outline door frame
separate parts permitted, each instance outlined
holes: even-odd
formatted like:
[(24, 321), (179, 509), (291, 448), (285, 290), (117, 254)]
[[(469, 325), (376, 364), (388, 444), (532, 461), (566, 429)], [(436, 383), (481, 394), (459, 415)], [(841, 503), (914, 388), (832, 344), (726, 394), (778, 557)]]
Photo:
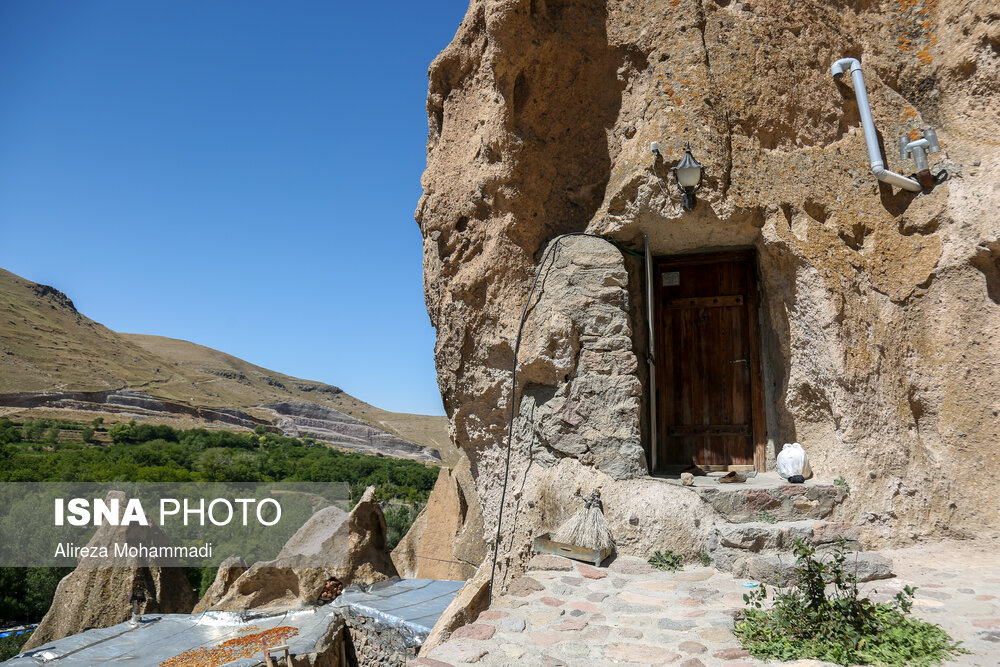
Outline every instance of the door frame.
[[(658, 340), (663, 336), (660, 326), (662, 319), (662, 288), (661, 271), (666, 268), (737, 261), (746, 261), (748, 266), (746, 307), (748, 314), (753, 465), (700, 466), (704, 469), (725, 469), (766, 471), (767, 455), (767, 434), (762, 367), (760, 313), (760, 291), (759, 270), (756, 251), (752, 248), (739, 249), (701, 253), (654, 257), (652, 276), (654, 303), (652, 315), (655, 319), (650, 328), (658, 334), (653, 347), (654, 354), (665, 353), (669, 340)], [(658, 425), (663, 423), (658, 414), (659, 406), (655, 401), (651, 406), (651, 424)], [(658, 447), (659, 432), (652, 434), (651, 442), (652, 448)], [(659, 393), (658, 388), (654, 386), (649, 394), (655, 398)], [(658, 381), (655, 377), (650, 379), (651, 385)], [(653, 457), (654, 462), (657, 454), (652, 451)], [(654, 465), (653, 475), (657, 472)]]

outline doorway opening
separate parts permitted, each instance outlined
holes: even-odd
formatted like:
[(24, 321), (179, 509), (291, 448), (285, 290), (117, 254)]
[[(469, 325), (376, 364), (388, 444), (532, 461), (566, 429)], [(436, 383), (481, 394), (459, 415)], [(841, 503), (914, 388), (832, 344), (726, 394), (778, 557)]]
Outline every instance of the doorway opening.
[(674, 473), (696, 466), (704, 470), (765, 470), (767, 441), (761, 359), (758, 282), (754, 250), (731, 251), (655, 258), (652, 266), (654, 359), (654, 432), (653, 473)]

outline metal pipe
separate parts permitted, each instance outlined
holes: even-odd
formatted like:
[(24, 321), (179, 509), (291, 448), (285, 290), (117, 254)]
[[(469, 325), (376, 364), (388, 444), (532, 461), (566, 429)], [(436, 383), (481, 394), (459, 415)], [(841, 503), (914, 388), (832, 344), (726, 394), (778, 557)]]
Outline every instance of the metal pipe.
[(835, 62), (830, 69), (835, 79), (839, 80), (844, 73), (844, 68), (849, 66), (857, 100), (872, 170), (877, 179), (903, 189), (919, 193), (924, 188), (916, 181), (886, 169), (879, 146), (873, 119), (861, 68), (860, 62), (854, 58), (843, 58)]
[(910, 142), (908, 142), (904, 148), (907, 158), (911, 156), (915, 163), (916, 168), (918, 172), (928, 170), (929, 168), (928, 152), (930, 148), (930, 142), (926, 139), (921, 139)]

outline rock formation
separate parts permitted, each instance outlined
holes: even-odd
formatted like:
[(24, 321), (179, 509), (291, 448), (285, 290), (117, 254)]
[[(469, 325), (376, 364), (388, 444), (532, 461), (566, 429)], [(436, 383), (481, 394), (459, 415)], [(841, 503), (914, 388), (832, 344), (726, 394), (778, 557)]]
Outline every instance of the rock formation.
[[(50, 641), (95, 628), (109, 627), (127, 620), (132, 616), (131, 595), (140, 591), (146, 598), (139, 608), (141, 614), (170, 613), (189, 613), (196, 602), (196, 595), (183, 569), (176, 567), (162, 567), (134, 559), (110, 559), (112, 566), (105, 559), (91, 556), (80, 560), (79, 565), (58, 584), (51, 606), (25, 646), (25, 650), (39, 647)], [(87, 546), (92, 547), (105, 546), (111, 554), (116, 544), (141, 543), (153, 546), (165, 546), (170, 542), (157, 526), (103, 526), (99, 528)], [(113, 491), (108, 494), (108, 500), (116, 498), (123, 504), (127, 501), (124, 493)]]
[(210, 608), (222, 611), (238, 611), (271, 607), (293, 607), (315, 603), (328, 577), (336, 577), (346, 586), (354, 583), (367, 584), (398, 576), (386, 549), (386, 523), (373, 487), (368, 487), (359, 502), (349, 514), (333, 506), (321, 509), (288, 540), (275, 560), (257, 563), (243, 573), (229, 586), (227, 592)]
[(225, 559), (219, 567), (213, 582), (204, 595), (195, 606), (192, 613), (200, 613), (210, 609), (223, 599), (233, 584), (248, 568), (244, 558), (234, 555)]
[(424, 654), (431, 649), (447, 640), (455, 629), (473, 622), (489, 605), (489, 592), (490, 562), (485, 562), (467, 582), (445, 609), (422, 645), (421, 650)]
[[(852, 488), (842, 515), (860, 521), (863, 541), (874, 546), (929, 537), (997, 533), (1000, 497), (991, 481), (1000, 461), (995, 442), (1000, 420), (1000, 183), (1000, 11), (989, 0), (914, 0), (910, 2), (622, 1), (472, 0), (456, 36), (430, 67), (428, 162), (416, 215), (423, 237), (426, 303), (438, 336), (435, 355), (440, 387), (456, 443), (469, 457), (490, 541), (496, 529), (504, 469), (513, 346), (523, 305), (539, 264), (558, 234), (590, 231), (639, 250), (646, 233), (653, 255), (748, 247), (755, 248), (762, 293), (762, 356), (770, 460), (782, 442), (803, 442), (817, 476), (844, 476)], [(529, 555), (531, 536), (550, 527), (560, 501), (600, 486), (616, 537), (631, 530), (609, 489), (624, 483), (620, 502), (647, 497), (649, 521), (670, 522), (675, 531), (654, 538), (678, 552), (696, 549), (704, 528), (693, 510), (678, 516), (681, 489), (645, 492), (647, 467), (646, 321), (642, 263), (597, 238), (566, 238), (550, 257), (540, 300), (530, 309), (519, 357), (518, 411), (501, 546), (501, 582), (504, 587)], [(932, 156), (932, 170), (950, 177), (926, 195), (895, 191), (871, 175), (853, 87), (830, 77), (830, 65), (843, 56), (860, 57), (888, 168), (906, 174), (913, 168), (894, 151), (896, 136), (934, 126), (944, 150)], [(695, 210), (684, 212), (669, 170), (687, 141), (706, 171)], [(626, 553), (655, 546), (645, 533), (618, 545)], [(661, 158), (650, 153), (650, 141), (659, 141)]]
[(453, 470), (441, 467), (437, 481), (424, 508), (417, 517), (410, 529), (391, 554), (394, 565), (402, 577), (449, 580), (461, 580), (471, 578), (486, 554), (483, 532), (482, 515), (468, 459), (464, 455)]

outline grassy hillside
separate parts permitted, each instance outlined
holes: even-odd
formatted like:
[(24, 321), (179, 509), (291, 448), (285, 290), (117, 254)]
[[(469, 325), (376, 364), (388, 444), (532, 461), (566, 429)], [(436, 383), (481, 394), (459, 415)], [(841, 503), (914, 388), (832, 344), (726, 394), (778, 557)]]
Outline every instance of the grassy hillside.
[(80, 314), (64, 294), (50, 287), (36, 284), (0, 269), (0, 393), (62, 391), (99, 391), (155, 381), (169, 381), (172, 365), (124, 339), (116, 333)]
[[(358, 419), (383, 429), (413, 443), (437, 449), (447, 461), (445, 452), (450, 446), (446, 417), (389, 412), (366, 403), (333, 386), (311, 381), (303, 380), (265, 369), (217, 350), (185, 341), (163, 337), (137, 334), (119, 334), (122, 338), (157, 356), (171, 360), (180, 372), (199, 377), (199, 387), (206, 395), (206, 405), (225, 407), (249, 407), (263, 403), (292, 399), (327, 405)], [(166, 391), (182, 389), (185, 385), (179, 387), (167, 386)], [(184, 400), (180, 394), (170, 397)]]
[[(273, 414), (255, 406), (281, 402), (303, 402), (329, 407), (417, 445), (437, 449), (447, 464), (454, 458), (445, 417), (387, 412), (368, 404), (331, 385), (300, 379), (265, 369), (219, 351), (185, 341), (155, 336), (117, 333), (79, 313), (66, 295), (51, 287), (35, 284), (0, 268), (0, 394), (36, 394), (54, 392), (95, 392), (118, 390), (143, 393), (158, 399), (204, 408), (239, 409), (259, 419), (272, 419)], [(23, 411), (7, 409), (0, 412), (10, 414)]]

